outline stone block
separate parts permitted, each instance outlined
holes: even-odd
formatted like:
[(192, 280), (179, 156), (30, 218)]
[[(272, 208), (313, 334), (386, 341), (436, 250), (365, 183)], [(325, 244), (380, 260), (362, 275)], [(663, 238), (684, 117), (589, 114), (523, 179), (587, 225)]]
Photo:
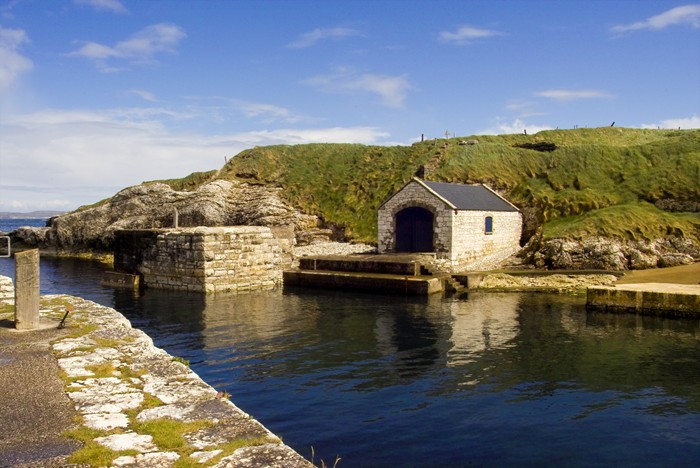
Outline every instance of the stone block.
[(38, 249), (15, 253), (15, 327), (19, 330), (32, 330), (39, 326), (40, 319), (39, 315), (40, 295), (40, 258)]

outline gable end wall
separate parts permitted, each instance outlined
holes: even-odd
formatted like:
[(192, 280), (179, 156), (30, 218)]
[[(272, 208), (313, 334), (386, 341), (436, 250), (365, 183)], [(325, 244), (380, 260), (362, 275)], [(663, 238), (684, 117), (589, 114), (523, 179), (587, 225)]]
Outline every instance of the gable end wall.
[(396, 214), (407, 207), (420, 207), (429, 210), (434, 215), (434, 225), (433, 246), (438, 256), (447, 256), (452, 247), (452, 222), (453, 212), (445, 203), (416, 182), (410, 182), (385, 203), (378, 211), (378, 249), (379, 253), (392, 252), (395, 248)]

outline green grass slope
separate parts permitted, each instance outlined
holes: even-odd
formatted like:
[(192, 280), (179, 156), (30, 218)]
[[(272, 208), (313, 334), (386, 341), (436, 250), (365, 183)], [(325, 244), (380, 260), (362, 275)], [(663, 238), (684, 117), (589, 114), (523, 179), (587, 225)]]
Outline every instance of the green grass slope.
[[(663, 199), (691, 202), (700, 200), (700, 130), (649, 130), (614, 128), (545, 131), (532, 135), (476, 136), (426, 141), (409, 146), (386, 147), (351, 144), (322, 144), (258, 147), (244, 151), (229, 161), (220, 171), (218, 177), (239, 179), (249, 182), (281, 185), (289, 202), (305, 211), (321, 216), (326, 222), (345, 227), (347, 236), (359, 240), (376, 241), (376, 210), (381, 203), (409, 180), (421, 164), (426, 166), (430, 180), (464, 183), (485, 183), (499, 190), (520, 208), (534, 215), (543, 228), (544, 237), (582, 237), (594, 235), (632, 239), (653, 239), (669, 235), (700, 238), (700, 215), (696, 213), (673, 213), (659, 210), (653, 203)], [(555, 151), (540, 151), (520, 147), (520, 145), (554, 144)], [(464, 145), (467, 140), (477, 140), (478, 144)]]

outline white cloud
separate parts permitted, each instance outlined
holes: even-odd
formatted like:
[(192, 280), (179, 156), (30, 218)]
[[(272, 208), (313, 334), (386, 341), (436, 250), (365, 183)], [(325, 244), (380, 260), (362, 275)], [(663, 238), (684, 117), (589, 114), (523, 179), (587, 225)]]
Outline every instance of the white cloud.
[(450, 43), (458, 45), (468, 45), (478, 39), (502, 35), (504, 34), (498, 31), (486, 29), (477, 28), (469, 26), (461, 26), (454, 32), (450, 32), (446, 31), (440, 32), (438, 37), (441, 42)]
[(389, 136), (389, 134), (375, 127), (332, 127), (330, 128), (298, 129), (283, 129), (248, 132), (234, 135), (234, 141), (250, 145), (297, 144), (320, 143), (339, 143), (378, 144), (383, 139)]
[(534, 125), (526, 123), (520, 119), (516, 119), (511, 122), (504, 122), (498, 117), (490, 127), (479, 131), (475, 134), (483, 135), (496, 134), (509, 134), (524, 133), (526, 130), (528, 134), (533, 134), (543, 130), (551, 130), (553, 127), (545, 125)]
[(259, 118), (266, 122), (282, 121), (290, 123), (298, 122), (303, 119), (300, 115), (295, 114), (287, 108), (271, 104), (242, 101), (235, 101), (235, 105), (239, 110), (243, 112), (246, 117), (251, 118)]
[(506, 110), (514, 113), (520, 118), (530, 117), (543, 115), (543, 113), (537, 110), (537, 103), (529, 101), (518, 100), (514, 100), (506, 103)]
[(558, 101), (568, 101), (586, 99), (605, 99), (614, 97), (614, 96), (604, 91), (591, 89), (572, 90), (560, 89), (552, 89), (550, 90), (541, 91), (536, 93), (537, 96), (544, 97)]
[(700, 129), (700, 116), (696, 115), (691, 116), (693, 117), (683, 118), (669, 119), (663, 120), (658, 123), (652, 124), (642, 124), (641, 128), (655, 129), (659, 128), (666, 129)]
[(288, 48), (307, 48), (315, 45), (320, 41), (327, 39), (341, 39), (349, 37), (361, 37), (365, 36), (362, 32), (355, 29), (342, 27), (337, 27), (333, 28), (318, 28), (310, 32), (300, 35), (297, 40), (287, 45)]
[(26, 32), (20, 29), (14, 29), (0, 28), (0, 91), (9, 88), (21, 74), (26, 72), (32, 69), (33, 65), (32, 61), (19, 53), (18, 50), (22, 44), (29, 42)]
[(151, 102), (157, 102), (157, 100), (156, 96), (152, 93), (148, 91), (139, 89), (134, 89), (126, 91), (126, 94), (138, 96), (139, 97), (146, 101)]
[(611, 28), (611, 31), (617, 33), (623, 33), (638, 30), (660, 30), (671, 26), (687, 24), (694, 28), (700, 28), (700, 4), (691, 4), (673, 8), (658, 15), (649, 18), (643, 21), (633, 23), (625, 25), (617, 25)]
[(402, 107), (406, 98), (406, 93), (412, 87), (405, 76), (395, 76), (357, 73), (350, 69), (340, 69), (337, 73), (329, 75), (320, 75), (307, 79), (304, 83), (330, 93), (369, 93), (378, 95), (381, 99), (383, 105), (390, 107)]
[(127, 13), (128, 11), (124, 5), (118, 0), (74, 0), (75, 4), (89, 6), (97, 10), (113, 12), (114, 13)]
[(155, 55), (163, 53), (175, 53), (178, 43), (187, 36), (180, 26), (172, 24), (161, 23), (146, 27), (129, 38), (112, 46), (105, 45), (93, 42), (86, 42), (83, 46), (68, 55), (84, 57), (96, 62), (103, 71), (113, 71), (115, 67), (108, 67), (104, 64), (110, 59), (121, 59), (133, 63), (148, 62), (152, 61)]
[(291, 128), (209, 135), (178, 131), (167, 127), (168, 119), (186, 118), (190, 115), (157, 108), (113, 109), (107, 112), (83, 110), (47, 110), (29, 114), (0, 116), (0, 138), (3, 142), (2, 170), (0, 174), (0, 211), (49, 208), (71, 209), (111, 196), (119, 190), (146, 180), (184, 177), (192, 172), (216, 169), (223, 165), (225, 157), (232, 157), (247, 148), (257, 145), (312, 143), (319, 142), (343, 142), (375, 144), (388, 137), (387, 133), (373, 127)]

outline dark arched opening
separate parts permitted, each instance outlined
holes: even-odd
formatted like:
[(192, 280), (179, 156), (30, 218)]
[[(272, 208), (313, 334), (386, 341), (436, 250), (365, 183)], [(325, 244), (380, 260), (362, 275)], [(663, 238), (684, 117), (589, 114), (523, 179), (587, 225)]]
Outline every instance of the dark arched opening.
[(433, 223), (434, 217), (432, 213), (426, 209), (418, 207), (410, 207), (401, 211), (396, 214), (396, 252), (433, 252)]

